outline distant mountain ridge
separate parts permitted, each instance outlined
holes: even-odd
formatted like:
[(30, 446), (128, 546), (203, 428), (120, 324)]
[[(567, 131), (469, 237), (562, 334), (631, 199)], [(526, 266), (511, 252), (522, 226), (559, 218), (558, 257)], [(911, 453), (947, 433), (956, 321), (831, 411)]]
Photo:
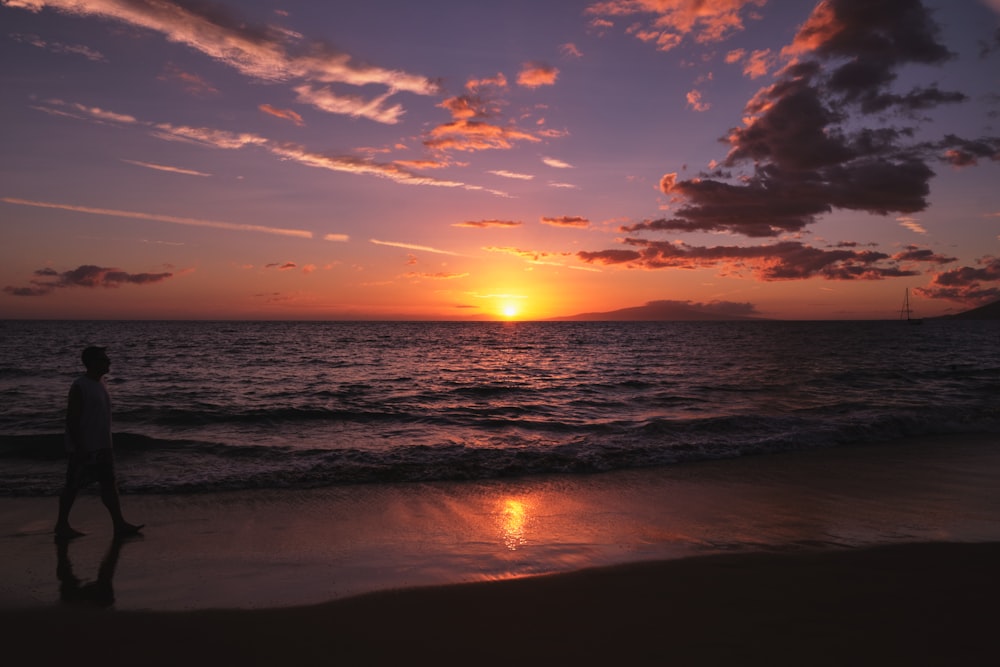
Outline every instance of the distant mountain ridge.
[(688, 301), (665, 300), (649, 301), (643, 306), (625, 308), (607, 312), (584, 313), (552, 319), (556, 321), (726, 321), (764, 319), (759, 316), (753, 304), (722, 301), (704, 303)]

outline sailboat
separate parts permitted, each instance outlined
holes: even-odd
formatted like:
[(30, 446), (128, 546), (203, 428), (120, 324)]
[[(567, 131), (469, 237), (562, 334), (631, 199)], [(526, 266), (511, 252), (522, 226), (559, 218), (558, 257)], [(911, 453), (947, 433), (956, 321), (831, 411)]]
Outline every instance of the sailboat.
[(909, 304), (909, 298), (908, 287), (905, 291), (904, 302), (900, 314), (900, 321), (905, 319), (908, 324), (917, 325), (923, 324), (923, 320), (919, 318), (912, 318), (912, 310)]

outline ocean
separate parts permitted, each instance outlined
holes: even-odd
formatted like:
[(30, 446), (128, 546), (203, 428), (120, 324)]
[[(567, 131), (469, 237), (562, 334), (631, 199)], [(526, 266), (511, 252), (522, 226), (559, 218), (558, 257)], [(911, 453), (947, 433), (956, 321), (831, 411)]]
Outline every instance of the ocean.
[(68, 384), (83, 370), (78, 355), (87, 344), (106, 345), (113, 364), (106, 380), (114, 404), (114, 437), (122, 491), (135, 494), (209, 493), (252, 489), (296, 489), (378, 483), (485, 479), (562, 473), (579, 475), (844, 445), (878, 445), (921, 434), (1000, 433), (1000, 326), (997, 322), (932, 320), (917, 328), (897, 321), (825, 322), (350, 322), (0, 321), (0, 496), (56, 495), (63, 480), (63, 421)]

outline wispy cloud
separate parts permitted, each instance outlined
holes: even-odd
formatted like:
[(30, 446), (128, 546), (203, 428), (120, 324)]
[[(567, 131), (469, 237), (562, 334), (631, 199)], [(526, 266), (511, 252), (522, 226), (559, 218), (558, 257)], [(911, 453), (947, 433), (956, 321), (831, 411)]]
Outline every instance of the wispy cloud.
[(414, 280), (428, 279), (431, 280), (452, 280), (467, 277), (471, 274), (466, 272), (460, 273), (438, 272), (433, 273), (421, 272), (410, 272), (402, 276), (407, 279)]
[(534, 180), (534, 175), (503, 170), (490, 170), (489, 173), (506, 178), (520, 180)]
[(489, 228), (493, 227), (506, 228), (512, 228), (520, 226), (524, 224), (520, 221), (497, 220), (492, 220), (464, 221), (456, 223), (452, 223), (454, 227), (477, 228)]
[(590, 220), (579, 216), (557, 216), (555, 217), (541, 217), (540, 222), (547, 225), (561, 227), (586, 228), (590, 228)]
[(42, 202), (9, 197), (0, 197), (0, 201), (10, 204), (51, 209), (63, 210), (80, 213), (159, 222), (191, 226), (211, 228), (242, 232), (257, 232), (302, 238), (313, 238), (313, 233), (309, 231), (266, 226), (191, 218), (141, 212), (99, 208), (50, 202)]
[(553, 168), (564, 169), (568, 169), (573, 168), (573, 165), (561, 160), (555, 158), (549, 157), (543, 157), (542, 162), (548, 166)]
[[(225, 150), (235, 150), (255, 147), (264, 149), (282, 160), (291, 160), (303, 165), (332, 171), (385, 178), (402, 184), (462, 188), (475, 191), (484, 191), (497, 196), (509, 196), (504, 192), (458, 181), (439, 179), (417, 173), (407, 168), (400, 162), (381, 163), (371, 159), (354, 156), (315, 152), (301, 145), (288, 142), (278, 142), (254, 133), (238, 132), (202, 127), (179, 126), (168, 123), (155, 123), (137, 120), (133, 117), (79, 104), (64, 102), (60, 100), (48, 100), (49, 106), (36, 106), (42, 111), (100, 122), (112, 122), (146, 127), (153, 135), (163, 140), (187, 142)], [(72, 112), (62, 112), (68, 108)]]
[(370, 239), (370, 242), (377, 245), (393, 247), (447, 255), (460, 256), (460, 253), (450, 251), (427, 246), (401, 242), (387, 241), (374, 239)]
[(430, 138), (424, 141), (424, 145), (431, 150), (450, 151), (475, 151), (497, 149), (511, 149), (516, 142), (523, 141), (536, 143), (542, 141), (535, 135), (513, 127), (503, 127), (482, 121), (456, 120), (456, 121), (440, 125), (432, 129), (429, 134)]
[[(169, 0), (92, 0), (88, 2), (77, 0), (5, 0), (6, 5), (36, 12), (49, 8), (74, 16), (106, 19), (159, 33), (169, 42), (184, 45), (232, 68), (253, 79), (276, 82), (301, 81), (320, 84), (337, 83), (355, 86), (382, 85), (389, 94), (401, 91), (424, 95), (437, 94), (438, 85), (426, 77), (399, 70), (358, 63), (348, 54), (319, 41), (306, 41), (297, 33), (266, 25), (253, 25), (220, 7)], [(399, 114), (394, 112), (388, 116), (373, 113), (365, 116), (376, 120)], [(342, 113), (337, 105), (328, 105), (325, 110)]]
[(398, 104), (388, 107), (384, 106), (388, 99), (395, 91), (391, 90), (384, 94), (370, 99), (357, 95), (347, 95), (335, 93), (327, 86), (320, 87), (304, 84), (294, 88), (299, 102), (312, 105), (316, 108), (326, 112), (364, 118), (386, 124), (395, 124), (399, 122), (404, 112), (403, 107)]
[(919, 223), (917, 219), (911, 216), (896, 217), (897, 221), (904, 227), (915, 233), (922, 234), (926, 234), (927, 230)]
[(89, 60), (99, 62), (107, 62), (107, 58), (101, 53), (84, 45), (74, 44), (66, 44), (61, 42), (44, 40), (37, 35), (31, 34), (27, 34), (11, 33), (9, 36), (15, 41), (28, 44), (54, 53), (83, 56)]
[(154, 170), (185, 175), (208, 177), (212, 175), (210, 173), (158, 164), (126, 159), (120, 161), (130, 164)]
[(219, 91), (201, 76), (181, 69), (172, 63), (168, 63), (158, 78), (164, 81), (175, 81), (180, 83), (186, 92), (196, 97), (205, 97), (218, 95)]
[(305, 125), (302, 116), (293, 110), (289, 109), (280, 109), (268, 104), (262, 104), (257, 107), (261, 112), (281, 119), (288, 120), (301, 127)]

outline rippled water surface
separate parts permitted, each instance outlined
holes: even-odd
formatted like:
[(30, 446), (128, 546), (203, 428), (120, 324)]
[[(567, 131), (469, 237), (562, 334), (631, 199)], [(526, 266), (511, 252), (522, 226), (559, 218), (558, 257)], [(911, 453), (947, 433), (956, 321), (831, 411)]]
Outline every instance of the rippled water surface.
[(1000, 415), (1000, 326), (995, 322), (930, 321), (918, 328), (897, 322), (524, 323), (251, 322), (0, 322), (0, 453), (5, 469), (5, 493), (47, 493), (58, 487), (63, 413), (67, 386), (82, 369), (78, 352), (87, 344), (107, 345), (113, 364), (107, 382), (115, 405), (116, 448), (129, 473), (122, 483), (133, 491), (164, 492), (434, 479), (458, 479), (553, 472), (588, 472), (846, 443), (877, 442), (914, 434), (996, 430)]

